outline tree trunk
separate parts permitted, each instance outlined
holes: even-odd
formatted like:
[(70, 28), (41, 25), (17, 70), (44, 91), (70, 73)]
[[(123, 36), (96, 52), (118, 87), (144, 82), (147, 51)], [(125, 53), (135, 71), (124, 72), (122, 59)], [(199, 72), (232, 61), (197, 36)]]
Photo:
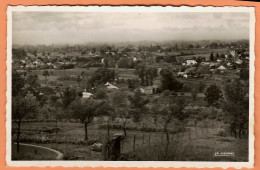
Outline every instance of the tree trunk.
[(21, 118), (19, 118), (18, 123), (17, 136), (17, 152), (21, 151), (20, 150), (19, 143), (20, 138), (19, 140), (20, 136), (20, 132), (21, 122)]
[(125, 138), (127, 134), (126, 131), (126, 120), (124, 121), (123, 119), (123, 128)]
[(84, 124), (85, 128), (85, 139), (83, 140), (88, 140), (88, 136), (87, 123)]
[(109, 118), (107, 121), (107, 141), (111, 140), (110, 139), (110, 128), (109, 125), (110, 127), (109, 122)]
[(57, 122), (58, 124), (58, 120), (56, 116), (55, 125), (55, 135), (57, 135), (57, 130), (58, 126)]

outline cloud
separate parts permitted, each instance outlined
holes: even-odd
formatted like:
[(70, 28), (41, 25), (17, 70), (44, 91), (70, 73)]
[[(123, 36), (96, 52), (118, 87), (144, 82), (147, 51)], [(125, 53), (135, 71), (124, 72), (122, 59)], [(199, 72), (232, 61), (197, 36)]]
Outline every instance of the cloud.
[(22, 43), (37, 44), (66, 43), (80, 43), (94, 41), (129, 41), (152, 40), (185, 39), (202, 39), (235, 38), (248, 38), (249, 32), (249, 14), (245, 13), (234, 13), (220, 12), (204, 13), (200, 12), (196, 13), (173, 13), (153, 13), (149, 12), (145, 13), (129, 12), (130, 13), (100, 12), (97, 13), (89, 12), (13, 12), (13, 43), (24, 44)]

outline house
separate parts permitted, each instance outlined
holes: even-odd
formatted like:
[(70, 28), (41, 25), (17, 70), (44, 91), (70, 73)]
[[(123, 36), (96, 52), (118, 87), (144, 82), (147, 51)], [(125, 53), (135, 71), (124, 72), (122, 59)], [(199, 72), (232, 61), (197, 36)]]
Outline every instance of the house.
[(185, 64), (182, 65), (194, 65), (198, 63), (194, 60), (187, 60), (186, 59)]
[(93, 94), (92, 94), (88, 92), (86, 92), (86, 89), (83, 93), (82, 91), (82, 98), (87, 99), (93, 98)]
[(108, 89), (119, 89), (119, 88), (115, 86), (110, 83), (107, 82), (105, 85), (107, 88)]
[(226, 68), (225, 67), (221, 65), (221, 66), (218, 67), (219, 70), (226, 70)]
[(158, 87), (159, 86), (154, 85), (153, 86), (149, 86), (140, 88), (141, 93), (146, 94), (153, 94), (157, 93)]

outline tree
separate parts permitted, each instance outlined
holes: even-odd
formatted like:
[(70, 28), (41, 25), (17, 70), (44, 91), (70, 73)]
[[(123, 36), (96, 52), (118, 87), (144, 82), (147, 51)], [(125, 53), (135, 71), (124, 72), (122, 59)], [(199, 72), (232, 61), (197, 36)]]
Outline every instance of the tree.
[(39, 98), (39, 89), (41, 86), (39, 82), (39, 80), (38, 75), (34, 74), (30, 74), (32, 75), (28, 75), (25, 80), (26, 85), (25, 86), (27, 91), (30, 91), (35, 97), (36, 95), (37, 101)]
[(67, 87), (63, 93), (62, 98), (62, 104), (64, 108), (67, 108), (71, 103), (73, 101), (76, 99), (76, 93), (75, 89), (70, 89), (72, 88)]
[(88, 80), (90, 84), (94, 85), (98, 85), (103, 84), (110, 81), (114, 80), (115, 76), (115, 74), (114, 70), (109, 70), (108, 68), (102, 67), (104, 68), (100, 68), (93, 73), (89, 80)]
[(36, 97), (31, 94), (27, 94), (25, 97), (19, 96), (13, 96), (12, 99), (12, 119), (16, 122), (18, 126), (17, 127), (17, 141), (16, 139), (17, 145), (17, 152), (19, 152), (19, 146), (20, 136), (21, 122), (23, 117), (30, 115), (28, 114), (36, 113), (37, 107), (38, 109), (38, 104), (36, 98)]
[(25, 88), (25, 78), (23, 74), (18, 72), (15, 69), (12, 73), (12, 97), (20, 96), (24, 96), (26, 94), (23, 94), (27, 91), (23, 88)]
[(58, 126), (58, 121), (61, 117), (61, 108), (62, 104), (59, 97), (55, 95), (51, 95), (50, 98), (50, 104), (52, 107), (53, 112), (55, 119), (55, 128), (56, 126), (55, 130), (55, 134), (57, 134)]
[(248, 80), (249, 78), (249, 69), (242, 69), (240, 72), (240, 79), (243, 80)]
[(210, 61), (214, 61), (214, 56), (213, 52), (211, 52), (210, 57)]
[(43, 73), (43, 75), (47, 81), (47, 77), (49, 76), (49, 74), (48, 70), (44, 70)]
[(126, 124), (128, 119), (130, 118), (129, 103), (126, 93), (126, 92), (119, 90), (115, 91), (114, 91), (111, 96), (111, 108), (113, 108), (114, 114), (115, 115), (120, 117), (122, 122), (122, 128), (124, 132), (124, 136), (126, 136), (127, 135), (126, 130)]
[(170, 123), (174, 120), (176, 120), (180, 121), (184, 126), (184, 120), (190, 115), (183, 112), (183, 110), (185, 106), (185, 102), (183, 98), (174, 96), (175, 95), (171, 95), (171, 93), (163, 93), (160, 97), (155, 100), (152, 107), (152, 110), (155, 116), (157, 116), (157, 115), (161, 117), (163, 121), (163, 132), (165, 133), (167, 141), (165, 148), (165, 161), (167, 158), (168, 148), (170, 140), (169, 137), (169, 132), (168, 127)]
[(162, 77), (161, 80), (161, 88), (162, 90), (179, 91), (183, 86), (183, 84), (176, 79), (173, 75), (172, 71), (168, 68), (164, 68), (166, 69), (162, 69), (160, 73)]
[(92, 100), (88, 100), (83, 102), (78, 100), (74, 100), (76, 101), (73, 101), (70, 107), (72, 114), (73, 117), (77, 119), (80, 119), (81, 123), (84, 124), (85, 136), (84, 140), (88, 140), (88, 126), (93, 120), (96, 115), (97, 107), (98, 109), (98, 104)]
[(205, 95), (206, 96), (205, 99), (207, 102), (209, 106), (216, 104), (217, 101), (222, 98), (222, 93), (218, 86), (215, 84), (210, 85), (206, 90)]
[(140, 89), (137, 89), (132, 96), (129, 96), (130, 106), (130, 111), (132, 116), (133, 114), (133, 118), (134, 122), (139, 122), (140, 120), (141, 115), (143, 114), (147, 111), (146, 104), (148, 104), (149, 100), (144, 96), (145, 95), (141, 93)]
[(244, 130), (248, 130), (248, 121), (249, 117), (248, 113), (249, 109), (249, 98), (245, 96), (247, 92), (246, 88), (243, 85), (239, 79), (235, 79), (232, 83), (226, 85), (225, 90), (225, 101), (223, 105), (223, 110), (227, 113), (226, 116), (230, 125), (230, 132), (234, 134), (236, 138), (238, 134), (240, 138)]

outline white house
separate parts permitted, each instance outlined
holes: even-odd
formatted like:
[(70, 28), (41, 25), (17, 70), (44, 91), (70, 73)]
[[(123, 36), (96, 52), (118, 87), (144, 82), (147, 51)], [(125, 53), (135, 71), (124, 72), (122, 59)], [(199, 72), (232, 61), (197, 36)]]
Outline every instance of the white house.
[(186, 60), (185, 63), (185, 65), (194, 65), (198, 63), (194, 60)]
[(119, 89), (119, 88), (113, 85), (108, 82), (104, 85), (109, 89)]
[(86, 99), (93, 98), (93, 94), (90, 93), (85, 91), (83, 92), (82, 93), (82, 98)]

